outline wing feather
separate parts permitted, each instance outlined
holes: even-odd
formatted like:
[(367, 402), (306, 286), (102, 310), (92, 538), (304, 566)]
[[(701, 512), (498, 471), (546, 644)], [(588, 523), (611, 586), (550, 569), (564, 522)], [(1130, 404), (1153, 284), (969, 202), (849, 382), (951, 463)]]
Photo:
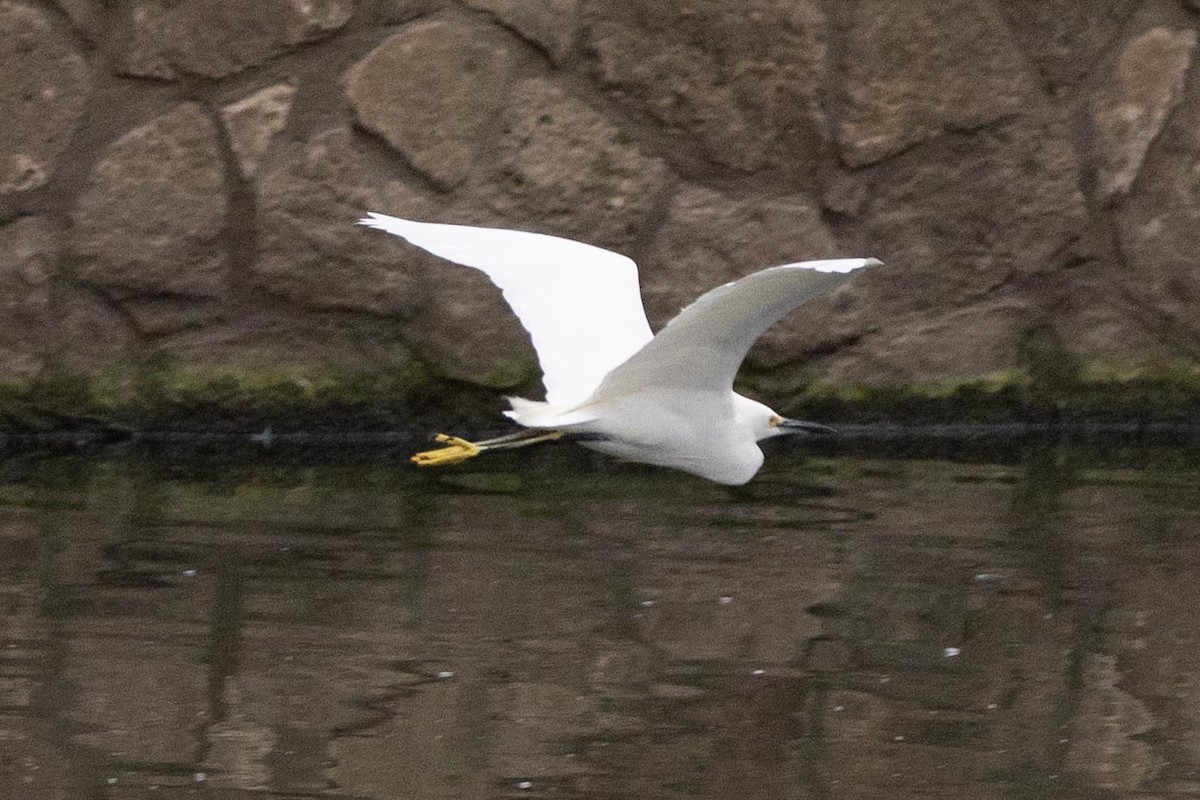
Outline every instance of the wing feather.
[(830, 292), (850, 278), (853, 271), (882, 263), (875, 259), (839, 259), (796, 263), (766, 269), (709, 291), (683, 310), (640, 350), (606, 377), (597, 391), (597, 399), (635, 392), (651, 387), (706, 391), (730, 391), (739, 366), (753, 343), (774, 323), (803, 303)]
[(435, 255), (484, 272), (502, 291), (504, 298), (529, 333), (542, 369), (548, 402), (560, 407), (587, 399), (608, 373), (653, 339), (643, 308), (636, 264), (627, 257), (585, 243), (537, 233), (446, 224), (415, 222), (372, 212), (359, 224), (397, 235)]

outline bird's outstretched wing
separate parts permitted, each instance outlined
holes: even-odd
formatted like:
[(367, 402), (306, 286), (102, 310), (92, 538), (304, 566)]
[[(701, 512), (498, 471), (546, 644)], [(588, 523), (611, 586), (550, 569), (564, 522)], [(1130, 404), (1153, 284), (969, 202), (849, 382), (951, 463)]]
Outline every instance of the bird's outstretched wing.
[(766, 269), (709, 291), (679, 313), (644, 347), (607, 376), (596, 393), (597, 398), (610, 397), (639, 391), (651, 387), (706, 391), (730, 391), (737, 371), (750, 347), (770, 326), (799, 305), (831, 291), (847, 280), (853, 271), (882, 263), (873, 258), (801, 262)]
[(624, 362), (652, 339), (639, 291), (637, 267), (630, 258), (584, 243), (547, 235), (518, 231), (410, 221), (372, 212), (360, 224), (395, 234), (439, 257), (482, 271), (500, 288), (506, 301), (529, 333), (542, 369), (548, 402), (561, 406), (586, 399), (612, 369)]

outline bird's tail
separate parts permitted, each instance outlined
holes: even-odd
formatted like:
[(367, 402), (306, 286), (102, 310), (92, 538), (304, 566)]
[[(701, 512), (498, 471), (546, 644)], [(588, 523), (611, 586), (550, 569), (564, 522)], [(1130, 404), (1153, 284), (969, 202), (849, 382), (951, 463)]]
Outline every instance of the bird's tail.
[(585, 406), (581, 407), (562, 408), (545, 402), (510, 396), (506, 398), (512, 409), (504, 412), (506, 416), (524, 427), (561, 429), (594, 421), (598, 417)]

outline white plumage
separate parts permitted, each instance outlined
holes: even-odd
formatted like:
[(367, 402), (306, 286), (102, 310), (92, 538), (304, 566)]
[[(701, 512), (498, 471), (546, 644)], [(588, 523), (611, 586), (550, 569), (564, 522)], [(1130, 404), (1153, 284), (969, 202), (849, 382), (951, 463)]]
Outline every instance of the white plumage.
[(448, 436), (449, 448), (413, 457), (420, 463), (450, 463), (491, 448), (512, 447), (572, 433), (587, 434), (582, 445), (627, 459), (681, 469), (725, 484), (744, 484), (758, 471), (764, 457), (756, 441), (783, 433), (819, 429), (817, 425), (784, 419), (766, 406), (732, 391), (734, 376), (751, 345), (772, 324), (803, 302), (832, 291), (858, 269), (881, 263), (874, 259), (844, 259), (803, 262), (770, 268), (709, 291), (685, 309), (656, 335), (652, 335), (642, 306), (636, 266), (629, 258), (588, 244), (536, 233), (411, 221), (371, 212), (360, 224), (392, 233), (442, 258), (480, 270), (494, 282), (529, 333), (542, 368), (547, 394), (545, 402), (511, 398), (510, 418), (545, 435), (505, 437), (476, 445)]

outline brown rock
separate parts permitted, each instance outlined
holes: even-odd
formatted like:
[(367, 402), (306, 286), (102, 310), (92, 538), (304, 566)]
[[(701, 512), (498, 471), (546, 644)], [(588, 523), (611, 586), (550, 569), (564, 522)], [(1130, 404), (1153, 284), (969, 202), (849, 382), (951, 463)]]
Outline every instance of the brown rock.
[(52, 286), (59, 269), (61, 232), (45, 220), (30, 217), (21, 219), (0, 228), (0, 373), (6, 376), (34, 374), (40, 369), (56, 318), (52, 305)]
[(345, 314), (305, 313), (291, 307), (244, 308), (217, 323), (190, 328), (155, 343), (180, 364), (218, 371), (222, 369), (249, 370), (279, 369), (280, 373), (298, 368), (315, 367), (339, 370), (372, 370), (410, 365), (414, 358), (401, 338), (400, 327), (394, 320)]
[(102, 16), (106, 5), (104, 0), (55, 0), (55, 4), (69, 17), (77, 30), (89, 40), (94, 41), (100, 32)]
[[(715, 287), (761, 269), (791, 262), (839, 256), (838, 247), (814, 204), (802, 196), (760, 200), (736, 200), (704, 188), (688, 186), (673, 199), (664, 224), (641, 270), (644, 303), (653, 327), (658, 329), (703, 293)], [(789, 360), (798, 356), (805, 331), (812, 325), (813, 307), (804, 308), (772, 328), (755, 347), (752, 363), (757, 366)]]
[(444, 5), (444, 0), (389, 0), (379, 12), (381, 21), (387, 24), (398, 24), (407, 22), (417, 17), (436, 11)]
[(946, 141), (937, 154), (898, 159), (894, 173), (876, 186), (867, 215), (867, 251), (889, 265), (887, 280), (872, 280), (875, 314), (885, 316), (932, 309), (947, 311), (970, 305), (1006, 283), (1032, 280), (1031, 276), (1049, 274), (1074, 252), (1072, 248), (1082, 235), (1087, 218), (1078, 182), (1079, 167), (1068, 123), (1057, 119), (1041, 119), (1035, 113), (990, 131)]
[[(645, 156), (602, 116), (549, 81), (532, 78), (514, 85), (510, 102), (496, 127), (505, 132), (491, 147), (495, 155), (493, 168), (474, 176), (461, 192), (463, 199), (438, 217), (443, 221), (537, 230), (629, 252), (638, 230), (665, 184), (666, 168), (659, 160)], [(405, 339), (413, 349), (445, 375), (491, 386), (513, 386), (536, 375), (536, 361), (528, 339), (497, 290), (481, 273), (427, 258), (424, 276), (426, 296), (405, 329)]]
[[(380, 319), (355, 321), (350, 327), (366, 331), (357, 344), (352, 330), (326, 331), (313, 339), (312, 324), (288, 326), (264, 321), (186, 337), (176, 348), (204, 357), (214, 335), (225, 341), (220, 348), (236, 351), (242, 343), (274, 362), (280, 359), (263, 340), (292, 341), (292, 350), (311, 360), (336, 360), (339, 345), (351, 355), (341, 357), (374, 364), (403, 360), (411, 350), (437, 372), (456, 379), (505, 388), (530, 379), (535, 362), (526, 337), (497, 290), (482, 273), (439, 260), (397, 238), (353, 224), (368, 210), (421, 220), (445, 220), (433, 204), (402, 184), (380, 180), (354, 147), (349, 131), (331, 130), (313, 137), (302, 152), (276, 160), (260, 179), (261, 256), (253, 268), (255, 284), (308, 310), (365, 312)], [(276, 332), (265, 336), (255, 333), (259, 327)]]
[(405, 262), (395, 238), (367, 231), (354, 223), (368, 211), (375, 210), (421, 219), (430, 217), (430, 206), (407, 187), (377, 179), (356, 147), (348, 130), (334, 128), (315, 135), (297, 152), (284, 154), (273, 160), (259, 177), (259, 205), (260, 256), (252, 271), (256, 285), (307, 309), (357, 311), (381, 316), (410, 317), (420, 299), (418, 272)]
[[(605, 118), (549, 81), (534, 78), (515, 85), (508, 105), (496, 127), (505, 132), (491, 147), (494, 153), (493, 167), (474, 176), (461, 192), (463, 199), (439, 217), (443, 221), (533, 230), (565, 236), (628, 252), (647, 213), (654, 205), (667, 177), (662, 161), (645, 156)], [(513, 386), (536, 374), (536, 360), (527, 336), (492, 284), (479, 272), (428, 259), (424, 274), (427, 296), (404, 331), (407, 343), (445, 375), (491, 386)]]
[(220, 78), (262, 63), (301, 44), (323, 38), (338, 30), (348, 21), (353, 10), (353, 0), (314, 0), (308, 3), (289, 0), (261, 0), (249, 3), (233, 0), (136, 0), (130, 12), (130, 42), (124, 58), (124, 70), (131, 75), (167, 79), (189, 74), (212, 78)]
[(855, 5), (845, 58), (845, 98), (837, 135), (844, 162), (855, 167), (880, 160), (950, 130), (976, 128), (1021, 110), (1030, 100), (1030, 87), (1019, 56), (1005, 27), (989, 6), (977, 0), (922, 0), (901, 4), (883, 0), (864, 0)]
[(1139, 174), (1150, 145), (1158, 137), (1169, 115), (1178, 103), (1197, 42), (1197, 32), (1157, 27), (1141, 33), (1123, 47), (1112, 69), (1111, 77), (1102, 83), (1091, 104), (1093, 135), (1093, 152), (1098, 190), (1105, 199), (1127, 192)]
[(245, 177), (254, 177), (273, 136), (284, 128), (296, 91), (290, 84), (282, 83), (262, 89), (222, 108), (221, 116), (230, 140), (231, 147)]
[(1163, 361), (1172, 355), (1164, 341), (1155, 336), (1154, 325), (1147, 325), (1146, 313), (1127, 297), (1122, 285), (1129, 272), (1123, 265), (1100, 261), (1092, 261), (1072, 268), (1066, 276), (1071, 291), (1063, 293), (1061, 304), (1055, 309), (1052, 320), (1058, 339), (1069, 352), (1108, 365), (1133, 357), (1147, 357), (1155, 361)]
[(509, 388), (531, 381), (540, 375), (535, 354), (527, 334), (504, 301), (498, 288), (481, 273), (469, 268), (440, 261), (426, 264), (420, 273), (424, 286), (424, 300), (404, 329), (404, 343), (440, 375), (467, 382), (498, 388)]
[(838, 171), (827, 179), (822, 196), (822, 206), (835, 213), (853, 217), (860, 213), (867, 199), (868, 193), (868, 186), (854, 175)]
[(555, 62), (561, 62), (569, 53), (573, 45), (578, 27), (578, 10), (579, 0), (466, 0), (467, 5), (493, 14), (509, 27), (547, 52)]
[(485, 27), (442, 19), (414, 23), (395, 34), (357, 63), (346, 75), (346, 91), (359, 123), (403, 154), (412, 165), (438, 183), (449, 186), (460, 183), (472, 167), (483, 134), (493, 123), (504, 100), (513, 58), (509, 45), (496, 33)]
[(647, 114), (671, 128), (695, 137), (710, 160), (745, 170), (814, 159), (826, 138), (826, 123), (820, 101), (826, 42), (825, 20), (818, 3), (769, 0), (735, 3), (711, 0), (697, 2), (641, 0), (616, 7), (598, 3), (588, 4), (586, 44), (597, 77), (606, 86), (632, 97)]
[(852, 305), (827, 323), (851, 346), (825, 361), (829, 380), (880, 383), (979, 376), (1015, 364), (1017, 343), (1023, 331), (1042, 322), (1067, 291), (1057, 270), (1086, 251), (1086, 212), (1077, 183), (1079, 168), (1066, 122), (1038, 120), (1035, 116), (1006, 124), (995, 131), (947, 139), (935, 156), (909, 154), (896, 160), (894, 171), (876, 186), (866, 213), (866, 254), (881, 258), (888, 267), (864, 275), (844, 291)]
[(0, 195), (37, 188), (48, 181), (80, 115), (90, 89), (90, 80), (86, 63), (71, 41), (58, 30), (44, 12), (30, 5), (4, 0), (0, 4), (0, 76), (0, 120)]
[(1196, 253), (1200, 251), (1200, 186), (1195, 177), (1200, 170), (1200, 84), (1193, 80), (1162, 134), (1154, 144), (1131, 195), (1121, 208), (1118, 219), (1121, 246), (1130, 269), (1120, 274), (1126, 290), (1154, 321), (1153, 327), (1177, 342), (1186, 341), (1196, 348), (1200, 332), (1200, 318), (1195, 311), (1200, 300), (1200, 273), (1196, 268)]
[(504, 133), (495, 145), (494, 169), (482, 174), (467, 187), (472, 203), (459, 205), (460, 221), (526, 228), (569, 237), (628, 252), (646, 215), (653, 209), (669, 175), (663, 161), (645, 154), (618, 128), (599, 113), (552, 82), (542, 79), (527, 79), (516, 84), (499, 126)]
[(882, 385), (915, 381), (936, 381), (950, 378), (979, 377), (1012, 366), (1016, 359), (1017, 342), (1037, 313), (1030, 302), (1004, 295), (953, 310), (916, 312), (899, 316), (884, 315), (876, 308), (869, 307), (865, 316), (876, 327), (860, 340), (840, 350), (824, 364), (823, 379), (836, 384)]
[(125, 300), (121, 306), (135, 322), (138, 332), (155, 335), (168, 335), (221, 322), (226, 310), (222, 304), (212, 299), (166, 295), (149, 294), (139, 296), (134, 300)]
[[(227, 283), (226, 253), (221, 238), (226, 228), (227, 202), (224, 189), (225, 176), (214, 123), (196, 105), (188, 102), (131, 131), (109, 146), (95, 167), (73, 213), (73, 245), (78, 258), (77, 276), (123, 302), (135, 317), (159, 296), (185, 300), (190, 315), (197, 311), (191, 299), (224, 297)], [(146, 331), (161, 332), (190, 322), (170, 313), (165, 319), (149, 318), (142, 321)]]
[(57, 292), (55, 307), (56, 323), (53, 334), (52, 349), (55, 365), (70, 371), (83, 374), (94, 372), (102, 366), (122, 359), (130, 353), (135, 341), (134, 333), (119, 313), (106, 303), (73, 288), (61, 287)]
[(1045, 84), (1055, 94), (1086, 79), (1115, 39), (1122, 34), (1124, 24), (1140, 5), (1120, 0), (1095, 0), (1082, 4), (1074, 0), (1006, 0), (995, 5), (1032, 62), (1037, 67)]

